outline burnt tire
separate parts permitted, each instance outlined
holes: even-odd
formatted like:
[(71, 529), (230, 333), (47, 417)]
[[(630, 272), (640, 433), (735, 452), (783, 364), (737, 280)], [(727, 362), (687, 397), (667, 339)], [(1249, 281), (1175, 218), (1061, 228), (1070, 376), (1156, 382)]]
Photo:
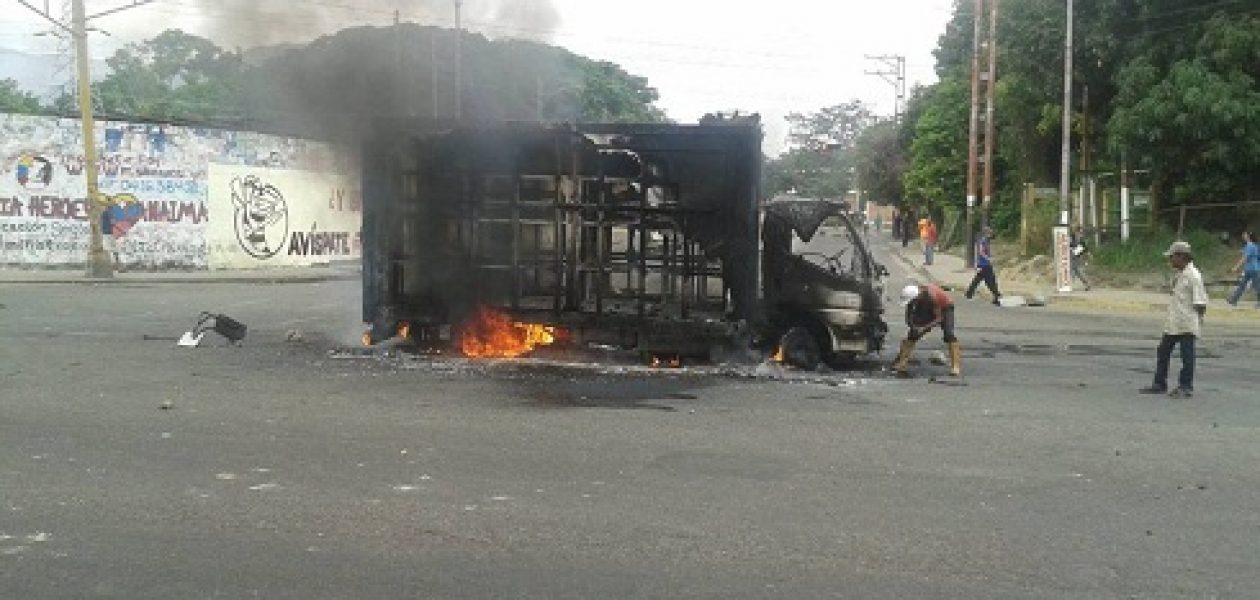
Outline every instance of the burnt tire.
[(780, 344), (783, 354), (783, 362), (800, 369), (809, 371), (816, 370), (823, 360), (823, 355), (817, 338), (809, 328), (801, 326), (791, 327), (781, 338)]

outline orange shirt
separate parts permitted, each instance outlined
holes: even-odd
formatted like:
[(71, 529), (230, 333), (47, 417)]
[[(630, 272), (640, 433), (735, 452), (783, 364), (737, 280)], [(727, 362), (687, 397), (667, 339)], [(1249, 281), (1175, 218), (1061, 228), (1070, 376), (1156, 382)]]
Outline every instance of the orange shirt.
[(934, 284), (924, 284), (922, 287), (927, 290), (934, 304), (938, 306), (943, 310), (955, 305), (951, 297), (940, 287)]

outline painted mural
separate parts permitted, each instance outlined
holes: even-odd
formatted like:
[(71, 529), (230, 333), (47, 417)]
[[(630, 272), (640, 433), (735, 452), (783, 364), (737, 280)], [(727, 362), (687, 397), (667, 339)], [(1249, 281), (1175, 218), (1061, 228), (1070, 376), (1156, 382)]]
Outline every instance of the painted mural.
[[(310, 189), (294, 190), (284, 201), (288, 212), (301, 218), (304, 236), (325, 240), (312, 226), (327, 222), (358, 239), (357, 172), (353, 157), (325, 143), (246, 132), (153, 124), (99, 122), (96, 133), (99, 146), (100, 190), (108, 204), (102, 222), (107, 243), (121, 268), (143, 270), (229, 268), (277, 265), (312, 264), (325, 255), (301, 260), (251, 254), (242, 247), (212, 242), (211, 227), (217, 222), (230, 229), (242, 207), (231, 195), (215, 198), (210, 189), (211, 172), (221, 167), (240, 167), (238, 198), (260, 208), (267, 203), (267, 183), (254, 190), (245, 183), (279, 181), (300, 170), (307, 181), (325, 181), (330, 189), (315, 195)], [(0, 114), (0, 267), (37, 268), (77, 267), (85, 263), (90, 236), (81, 136), (78, 120)], [(340, 194), (341, 206), (354, 205), (356, 210), (341, 210), (326, 196)], [(229, 258), (211, 258), (216, 251), (228, 252)]]
[(207, 235), (212, 248), (210, 268), (249, 268), (308, 265), (361, 258), (361, 196), (356, 184), (348, 178), (333, 173), (223, 165), (212, 165), (209, 176), (209, 197), (215, 214), (223, 216), (212, 221)]

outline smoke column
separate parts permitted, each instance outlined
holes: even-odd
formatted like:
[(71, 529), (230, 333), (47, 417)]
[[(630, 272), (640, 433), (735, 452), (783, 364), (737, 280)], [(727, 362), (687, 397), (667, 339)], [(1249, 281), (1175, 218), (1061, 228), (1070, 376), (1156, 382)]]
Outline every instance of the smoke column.
[[(392, 23), (396, 10), (401, 21), (452, 28), (455, 20), (454, 0), (329, 0), (325, 2), (307, 2), (296, 0), (181, 0), (178, 11), (188, 17), (180, 17), (170, 27), (182, 27), (185, 21), (196, 21), (184, 28), (205, 36), (226, 48), (249, 48), (274, 44), (307, 42), (347, 27), (362, 25), (387, 25)], [(462, 21), (466, 30), (480, 32), (491, 38), (511, 37), (550, 43), (562, 19), (550, 0), (463, 0)]]

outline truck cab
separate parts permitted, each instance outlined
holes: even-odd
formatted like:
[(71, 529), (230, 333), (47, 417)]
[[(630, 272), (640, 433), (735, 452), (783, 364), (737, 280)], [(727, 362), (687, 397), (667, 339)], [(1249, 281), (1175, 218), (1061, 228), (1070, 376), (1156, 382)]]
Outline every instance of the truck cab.
[(783, 361), (809, 370), (821, 363), (836, 365), (851, 363), (860, 356), (881, 351), (887, 331), (883, 316), (883, 279), (888, 271), (873, 259), (864, 239), (850, 217), (848, 203), (781, 195), (763, 204), (762, 221), (763, 300), (771, 338), (777, 338), (778, 349)]

